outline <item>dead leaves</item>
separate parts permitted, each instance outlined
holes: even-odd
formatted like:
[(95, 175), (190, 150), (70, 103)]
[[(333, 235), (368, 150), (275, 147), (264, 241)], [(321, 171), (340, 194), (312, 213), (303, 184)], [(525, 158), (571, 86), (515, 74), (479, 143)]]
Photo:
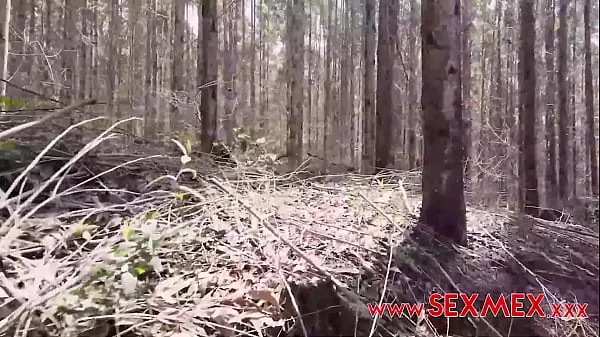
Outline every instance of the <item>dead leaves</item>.
[[(253, 286), (256, 277), (239, 279), (227, 271), (220, 270), (212, 272), (204, 271), (173, 276), (160, 281), (156, 286), (149, 302), (160, 312), (156, 318), (165, 324), (182, 323), (187, 320), (196, 319), (227, 335), (231, 332), (245, 325), (251, 325), (255, 331), (270, 327), (279, 327), (283, 325), (283, 319), (280, 315), (280, 307), (281, 288), (275, 289)], [(173, 309), (183, 305), (186, 309)], [(205, 322), (215, 322), (214, 327)]]

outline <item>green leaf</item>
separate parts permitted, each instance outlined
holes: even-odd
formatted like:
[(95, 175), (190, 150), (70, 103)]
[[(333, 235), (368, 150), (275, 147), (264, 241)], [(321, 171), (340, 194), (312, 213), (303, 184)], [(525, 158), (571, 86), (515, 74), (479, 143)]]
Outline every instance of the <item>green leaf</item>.
[(4, 150), (8, 151), (13, 150), (19, 147), (19, 145), (17, 142), (11, 141), (2, 141), (4, 142), (0, 142), (0, 150)]
[(4, 96), (0, 96), (0, 105), (4, 106), (5, 108), (9, 110), (20, 109), (24, 108), (30, 105), (32, 105), (32, 101), (23, 100)]
[(123, 236), (125, 240), (132, 240), (135, 236), (135, 229), (128, 226), (123, 229)]
[(192, 153), (192, 146), (191, 142), (189, 138), (186, 138), (185, 143), (186, 154), (188, 154)]

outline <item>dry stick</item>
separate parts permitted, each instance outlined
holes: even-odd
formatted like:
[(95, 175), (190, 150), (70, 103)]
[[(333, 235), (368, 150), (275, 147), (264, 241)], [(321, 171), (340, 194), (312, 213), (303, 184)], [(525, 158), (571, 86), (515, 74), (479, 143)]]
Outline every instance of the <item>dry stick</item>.
[[(414, 246), (420, 251), (420, 253), (426, 256), (433, 261), (453, 287), (454, 287), (456, 291), (460, 293), (460, 289), (451, 278), (436, 259), (428, 253), (423, 250), (417, 245)], [(374, 204), (363, 195), (360, 192), (359, 195), (381, 214), (391, 224), (399, 228), (394, 222), (389, 215), (385, 213), (382, 209)], [(484, 317), (480, 317), (476, 319), (480, 319), (495, 335), (499, 337), (503, 337)], [(409, 236), (407, 239), (412, 241)], [(409, 209), (408, 206), (407, 204), (407, 209)]]
[[(387, 290), (387, 285), (389, 280), (389, 276), (391, 268), (391, 264), (393, 259), (393, 254), (394, 248), (392, 235), (390, 233), (389, 242), (390, 247), (389, 249), (388, 262), (386, 268), (386, 274), (384, 280), (384, 284), (379, 303), (380, 308), (384, 299), (385, 294)], [(377, 315), (374, 315), (370, 330), (369, 337), (371, 337), (374, 335), (378, 317)], [(376, 206), (366, 198), (363, 194), (359, 192), (358, 194), (371, 205)], [(395, 226), (397, 225), (392, 221), (390, 223)], [(388, 221), (392, 219), (388, 217)]]
[(302, 315), (300, 311), (296, 300), (294, 296), (290, 286), (282, 272), (279, 269), (279, 274), (286, 289), (290, 297), (290, 299), (291, 303), (299, 318), (300, 326), (303, 332), (305, 337), (309, 336), (303, 320)]
[[(215, 178), (210, 178), (207, 180), (223, 191), (236, 199), (250, 214), (256, 218), (273, 234), (302, 258), (308, 262), (316, 271), (332, 282), (344, 295), (352, 299), (357, 303), (361, 303), (359, 297), (355, 294), (346, 289), (344, 284), (338, 280), (330, 273), (322, 268), (296, 246), (285, 238), (281, 236), (279, 232), (267, 222), (267, 217), (261, 215), (237, 196), (235, 192), (231, 191)], [(370, 317), (370, 313), (363, 305), (357, 311), (361, 313), (361, 317)], [(180, 189), (193, 195), (198, 196), (198, 193), (190, 188), (185, 186), (179, 186)]]
[[(40, 161), (44, 154), (48, 152), (59, 140), (73, 129), (86, 123), (100, 119), (103, 117), (98, 117), (92, 119), (80, 122), (70, 126), (50, 142), (46, 146), (29, 164), (13, 182), (5, 194), (9, 195), (17, 185), (33, 168)], [(51, 177), (46, 180), (42, 186), (37, 188), (33, 194), (26, 200), (24, 204), (21, 204), (15, 212), (17, 213), (32, 203), (35, 198), (54, 180), (65, 170), (69, 168), (73, 161), (79, 159), (75, 157), (70, 159), (68, 163), (64, 165)], [(3, 233), (8, 223), (15, 219), (14, 213), (0, 225), (0, 233)], [(91, 149), (88, 144), (75, 156), (79, 156), (84, 151), (89, 152)], [(0, 200), (0, 204), (5, 202), (4, 198)]]
[[(6, 83), (6, 86), (7, 85), (33, 95), (44, 99), (50, 101), (63, 105), (65, 105), (64, 103), (60, 101), (44, 95), (32, 90), (16, 85), (8, 80), (2, 79), (0, 79), (0, 81)], [(52, 108), (55, 109), (57, 108)]]
[(58, 110), (45, 116), (38, 120), (25, 123), (19, 125), (7, 130), (0, 132), (0, 139), (4, 138), (16, 133), (45, 122), (49, 120), (62, 114), (67, 113), (87, 105), (96, 104), (96, 99), (92, 99), (72, 104), (66, 107)]

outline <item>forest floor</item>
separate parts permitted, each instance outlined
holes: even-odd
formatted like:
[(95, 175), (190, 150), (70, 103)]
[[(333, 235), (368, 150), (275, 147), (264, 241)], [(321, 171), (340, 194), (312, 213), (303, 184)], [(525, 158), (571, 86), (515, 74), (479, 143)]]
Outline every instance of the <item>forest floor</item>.
[[(246, 162), (230, 168), (210, 164), (206, 158), (193, 158), (182, 171), (181, 157), (174, 150), (139, 144), (114, 149), (123, 140), (108, 138), (104, 142), (87, 140), (88, 148), (61, 148), (63, 172), (55, 167), (48, 174), (40, 163), (37, 170), (20, 170), (39, 179), (35, 191), (0, 196), (0, 335), (39, 336), (341, 336), (493, 336), (597, 336), (599, 271), (598, 242), (598, 223), (572, 220), (549, 222), (506, 211), (468, 208), (469, 247), (463, 249), (434, 244), (419, 246), (409, 233), (414, 231), (420, 201), (418, 172), (394, 172), (373, 176), (349, 175), (307, 178), (299, 171), (277, 176), (269, 166)], [(374, 321), (366, 304), (385, 303), (423, 303), (433, 293), (458, 292), (481, 295), (475, 306), (480, 307), (484, 294), (545, 293), (542, 306), (548, 314), (552, 303), (587, 303), (588, 319), (516, 318), (490, 317), (474, 318), (392, 317), (386, 315)], [(23, 138), (3, 139), (0, 150), (33, 142)]]

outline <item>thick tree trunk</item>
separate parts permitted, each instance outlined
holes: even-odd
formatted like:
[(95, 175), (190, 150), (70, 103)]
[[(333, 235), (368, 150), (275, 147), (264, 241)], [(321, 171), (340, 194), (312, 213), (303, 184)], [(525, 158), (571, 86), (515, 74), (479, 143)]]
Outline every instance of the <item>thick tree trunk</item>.
[(466, 230), (466, 217), (463, 180), (462, 111), (461, 93), (460, 40), (461, 23), (460, 12), (460, 0), (423, 0), (421, 9), (422, 65), (422, 74), (423, 78), (421, 103), (423, 111), (423, 127), (424, 143), (422, 184), (423, 198), (420, 222), (432, 227), (436, 233), (448, 238), (459, 244), (465, 245), (467, 241)]
[(520, 0), (520, 20), (521, 34), (519, 70), (520, 93), (519, 96), (519, 118), (521, 126), (521, 131), (520, 144), (523, 168), (521, 171), (523, 175), (521, 190), (521, 195), (523, 196), (521, 208), (525, 213), (532, 215), (538, 215), (539, 205), (537, 173), (536, 170), (536, 135), (535, 124), (536, 120), (535, 115), (536, 84), (535, 57), (535, 18), (533, 10), (534, 0)]

